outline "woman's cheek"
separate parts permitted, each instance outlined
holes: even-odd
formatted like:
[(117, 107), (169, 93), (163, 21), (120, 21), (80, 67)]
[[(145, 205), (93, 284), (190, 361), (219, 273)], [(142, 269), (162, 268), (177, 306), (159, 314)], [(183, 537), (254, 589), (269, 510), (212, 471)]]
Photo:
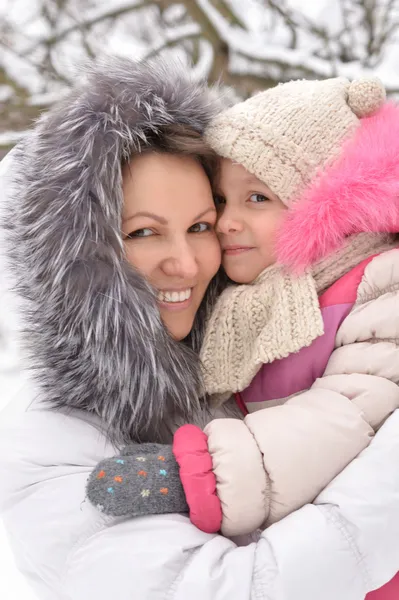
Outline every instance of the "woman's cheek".
[(203, 236), (197, 250), (197, 254), (199, 257), (200, 262), (203, 266), (203, 269), (210, 281), (218, 271), (221, 264), (221, 250), (219, 242), (215, 232), (210, 232), (209, 236)]
[(158, 262), (156, 248), (151, 245), (148, 240), (139, 240), (130, 240), (125, 242), (125, 251), (128, 262), (134, 267), (145, 277), (149, 277), (154, 269), (154, 265)]

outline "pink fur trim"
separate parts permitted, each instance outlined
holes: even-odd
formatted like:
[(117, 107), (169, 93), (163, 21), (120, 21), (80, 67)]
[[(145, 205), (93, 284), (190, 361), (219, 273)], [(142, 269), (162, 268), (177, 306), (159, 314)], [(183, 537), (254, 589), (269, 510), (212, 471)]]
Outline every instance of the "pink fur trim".
[(316, 178), (314, 183), (307, 189), (288, 212), (277, 240), (277, 261), (286, 265), (296, 272), (300, 272), (340, 247), (345, 237), (351, 234), (363, 232), (399, 232), (399, 106), (388, 101), (374, 116), (362, 119), (358, 128), (351, 138), (344, 143), (340, 156)]

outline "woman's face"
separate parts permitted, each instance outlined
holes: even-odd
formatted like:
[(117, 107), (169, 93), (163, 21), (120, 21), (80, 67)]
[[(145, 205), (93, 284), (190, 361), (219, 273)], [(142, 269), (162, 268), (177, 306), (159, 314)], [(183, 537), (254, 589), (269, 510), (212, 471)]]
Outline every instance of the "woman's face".
[(171, 335), (178, 340), (185, 338), (191, 331), (196, 313), (212, 278), (219, 269), (221, 258), (220, 247), (215, 233), (216, 215), (210, 183), (202, 167), (192, 158), (165, 154), (149, 153), (134, 157), (123, 169), (124, 207), (122, 221), (122, 228), (126, 254), (129, 261), (149, 282), (157, 291), (161, 318)]

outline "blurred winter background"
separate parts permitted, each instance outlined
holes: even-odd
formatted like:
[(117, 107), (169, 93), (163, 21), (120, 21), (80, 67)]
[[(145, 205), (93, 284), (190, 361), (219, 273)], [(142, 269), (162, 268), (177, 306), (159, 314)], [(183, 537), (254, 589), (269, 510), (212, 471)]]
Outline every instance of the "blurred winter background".
[[(68, 0), (0, 0), (0, 157), (22, 138), (39, 114), (67, 92), (81, 66), (91, 59), (106, 52), (136, 58), (143, 58), (161, 54), (185, 61), (196, 77), (206, 75), (211, 83), (220, 80), (240, 97), (247, 97), (260, 90), (293, 78), (323, 78), (341, 75), (353, 78), (362, 74), (376, 74), (381, 78), (390, 94), (399, 94), (399, 0)], [(17, 572), (0, 525), (0, 599), (5, 600), (34, 600)], [(12, 340), (0, 329), (0, 408), (11, 399), (12, 379), (18, 376), (12, 366)]]

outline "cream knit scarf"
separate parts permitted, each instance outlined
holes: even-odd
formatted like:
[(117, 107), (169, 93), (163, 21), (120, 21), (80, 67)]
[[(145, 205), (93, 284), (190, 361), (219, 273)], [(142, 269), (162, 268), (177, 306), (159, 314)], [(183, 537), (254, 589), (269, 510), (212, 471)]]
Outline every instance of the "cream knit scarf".
[(308, 346), (324, 332), (322, 315), (319, 306), (318, 295), (367, 257), (391, 249), (397, 245), (392, 236), (365, 233), (350, 237), (342, 248), (314, 266), (312, 271), (298, 277), (290, 274), (277, 265), (270, 266), (251, 284), (229, 286), (221, 295), (209, 320), (201, 352), (201, 357), (207, 394), (214, 395), (213, 404), (220, 404), (233, 393), (246, 389), (262, 365), (283, 358)]

